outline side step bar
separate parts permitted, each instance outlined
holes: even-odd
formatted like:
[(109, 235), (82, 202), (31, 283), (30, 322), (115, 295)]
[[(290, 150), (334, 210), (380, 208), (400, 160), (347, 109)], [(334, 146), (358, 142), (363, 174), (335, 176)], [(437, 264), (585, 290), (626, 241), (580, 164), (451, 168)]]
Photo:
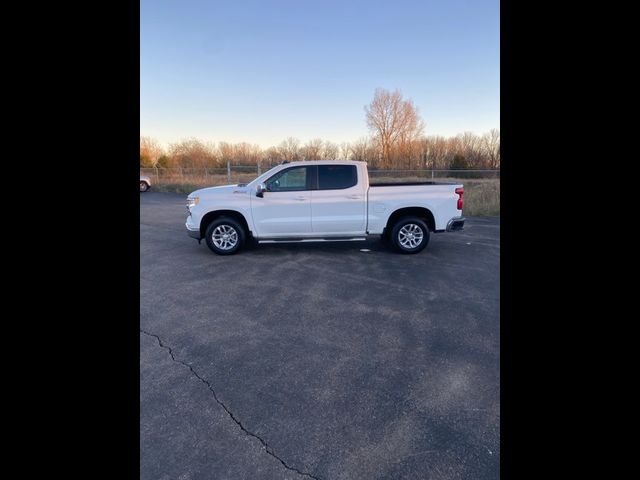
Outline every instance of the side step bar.
[(289, 238), (267, 239), (258, 239), (258, 243), (298, 243), (321, 242), (351, 241), (365, 241), (368, 239), (365, 237), (350, 237), (346, 238), (342, 237), (330, 237), (326, 238)]

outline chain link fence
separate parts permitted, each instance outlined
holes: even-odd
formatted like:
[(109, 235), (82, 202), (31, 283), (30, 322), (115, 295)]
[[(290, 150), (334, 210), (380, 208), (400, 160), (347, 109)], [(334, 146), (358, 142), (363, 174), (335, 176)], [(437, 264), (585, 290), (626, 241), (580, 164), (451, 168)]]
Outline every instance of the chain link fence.
[(391, 182), (399, 180), (408, 181), (437, 181), (475, 179), (496, 180), (500, 180), (500, 170), (465, 169), (465, 170), (424, 169), (420, 170), (381, 170), (368, 168), (369, 176), (373, 181), (383, 183), (387, 181)]
[[(263, 168), (259, 165), (255, 166), (242, 166), (229, 164), (226, 168), (189, 168), (185, 167), (169, 168), (140, 168), (140, 174), (149, 176), (153, 185), (173, 185), (214, 186), (250, 182), (271, 167)], [(375, 169), (370, 167), (368, 171), (371, 179), (378, 183), (400, 181), (416, 181), (480, 180), (500, 180), (500, 170), (452, 170), (432, 169), (410, 170), (389, 170)]]

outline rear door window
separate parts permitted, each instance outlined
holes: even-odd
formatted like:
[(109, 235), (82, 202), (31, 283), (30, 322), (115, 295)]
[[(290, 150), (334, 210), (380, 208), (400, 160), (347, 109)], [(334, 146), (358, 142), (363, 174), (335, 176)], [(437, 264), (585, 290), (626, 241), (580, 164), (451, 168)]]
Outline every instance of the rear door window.
[(355, 165), (318, 165), (318, 190), (324, 190), (345, 189), (355, 186), (357, 183), (357, 171)]

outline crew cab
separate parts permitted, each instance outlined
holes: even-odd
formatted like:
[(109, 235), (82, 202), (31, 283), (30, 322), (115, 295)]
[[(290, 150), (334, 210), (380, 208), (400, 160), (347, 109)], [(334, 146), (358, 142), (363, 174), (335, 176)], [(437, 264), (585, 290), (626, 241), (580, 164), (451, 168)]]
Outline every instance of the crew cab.
[(378, 184), (370, 181), (365, 161), (325, 161), (305, 161), (285, 163), (276, 166), (249, 183), (206, 188), (194, 191), (187, 198), (188, 216), (186, 222), (187, 234), (200, 242), (204, 238), (210, 250), (221, 255), (235, 254), (248, 240), (260, 243), (273, 242), (344, 241), (364, 240), (371, 235), (380, 235), (391, 243), (398, 252), (409, 254), (420, 252), (427, 246), (431, 233), (462, 230), (466, 219), (462, 215), (464, 190), (462, 184), (426, 182)]

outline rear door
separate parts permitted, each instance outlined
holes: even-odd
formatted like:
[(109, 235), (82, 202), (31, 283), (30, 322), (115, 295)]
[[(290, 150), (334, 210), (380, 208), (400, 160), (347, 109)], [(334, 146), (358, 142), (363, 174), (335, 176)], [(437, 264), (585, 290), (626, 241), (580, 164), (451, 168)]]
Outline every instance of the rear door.
[(269, 190), (263, 193), (263, 197), (252, 196), (251, 204), (254, 223), (259, 237), (283, 237), (310, 234), (312, 230), (311, 221), (311, 191), (315, 174), (314, 168), (307, 166), (295, 166), (278, 172), (264, 182)]
[(335, 164), (337, 165), (317, 165), (317, 188), (312, 193), (311, 207), (312, 215), (312, 228), (314, 234), (338, 235), (361, 235), (365, 233), (366, 227), (366, 216), (364, 182), (358, 180), (358, 174), (356, 165)]

